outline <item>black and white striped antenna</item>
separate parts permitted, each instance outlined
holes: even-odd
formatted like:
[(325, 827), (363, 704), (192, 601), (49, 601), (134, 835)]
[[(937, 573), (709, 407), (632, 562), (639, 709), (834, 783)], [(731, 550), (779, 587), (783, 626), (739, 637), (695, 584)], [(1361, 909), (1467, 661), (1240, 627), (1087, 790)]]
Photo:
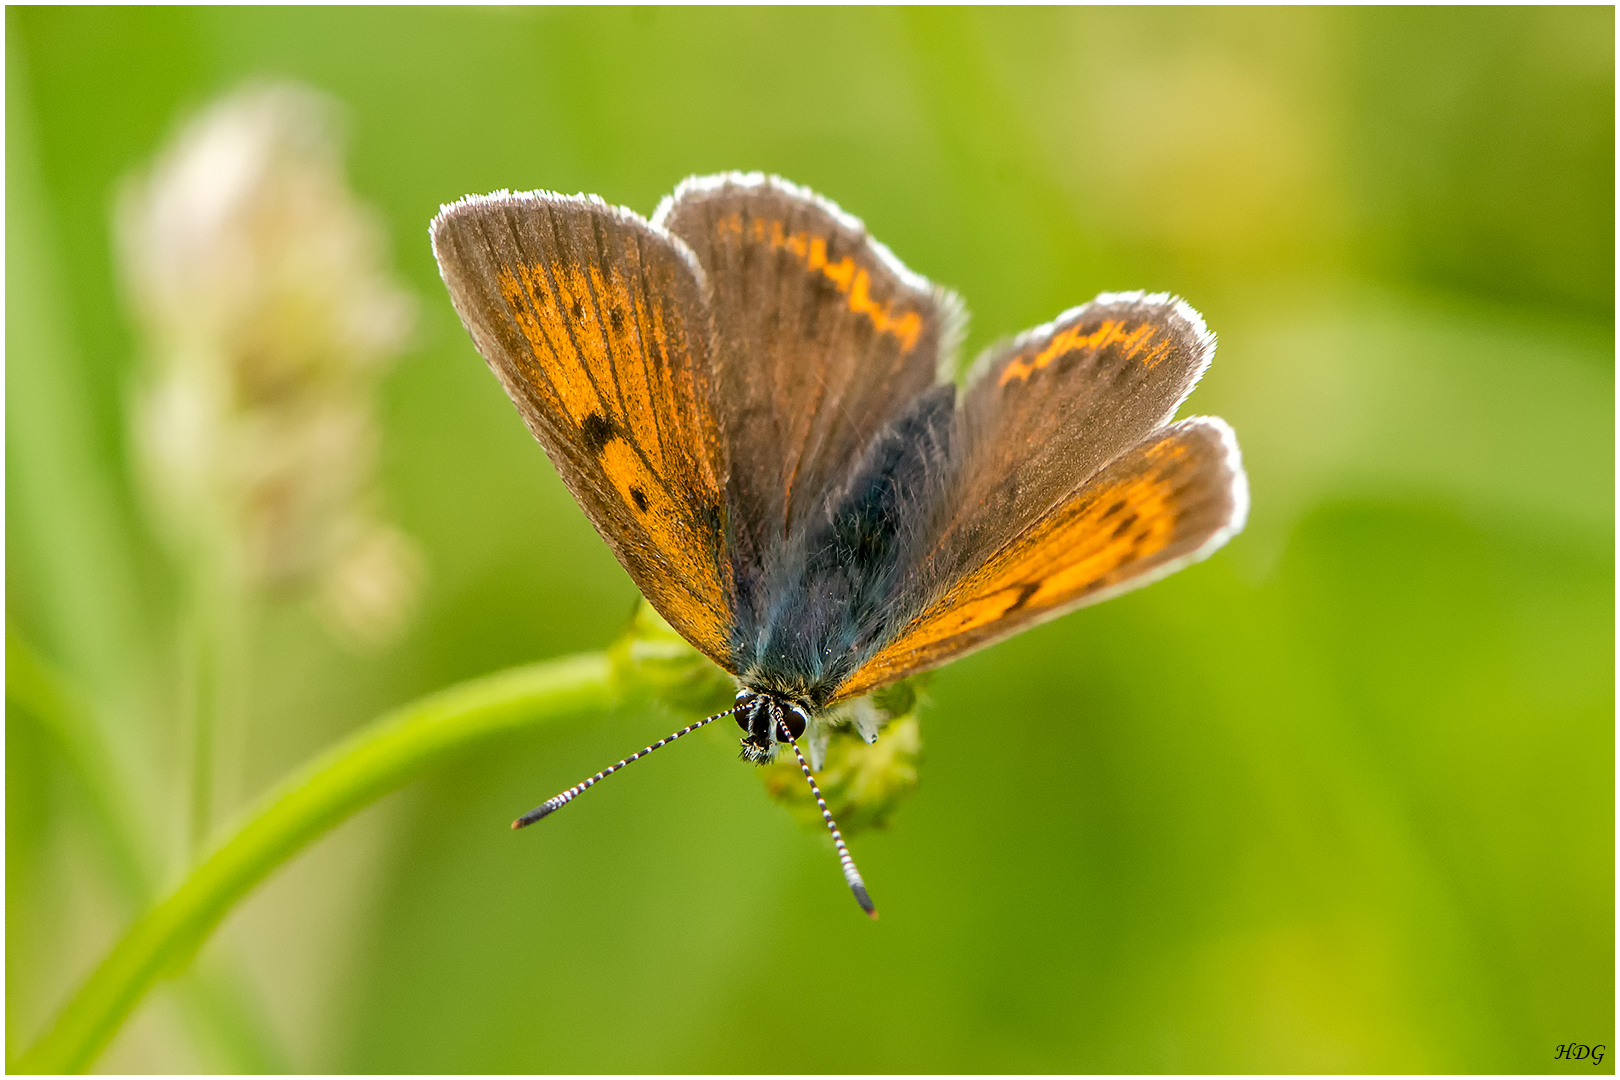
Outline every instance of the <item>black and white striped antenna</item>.
[[(833, 840), (845, 879), (862, 909), (875, 920), (878, 916), (864, 883), (815, 779), (808, 762), (774, 702), (770, 702), (772, 717), (783, 738), (791, 747)], [(660, 748), (723, 717), (735, 714), (740, 706), (735, 707), (704, 718), (663, 738), (553, 797), (511, 823), (514, 830), (526, 827), (550, 815), (608, 776)]]
[(716, 720), (735, 713), (738, 707), (734, 707), (698, 721), (650, 745), (555, 796), (512, 822), (511, 828), (520, 829), (541, 820), (567, 804), (597, 783), (635, 761), (689, 733), (699, 729)]
[(778, 718), (777, 723), (782, 735), (792, 748), (801, 769), (811, 789), (824, 821), (831, 834), (842, 868), (845, 879), (860, 906), (871, 918), (876, 919), (878, 915), (865, 887), (864, 882), (852, 858), (819, 788), (809, 765), (785, 722)]

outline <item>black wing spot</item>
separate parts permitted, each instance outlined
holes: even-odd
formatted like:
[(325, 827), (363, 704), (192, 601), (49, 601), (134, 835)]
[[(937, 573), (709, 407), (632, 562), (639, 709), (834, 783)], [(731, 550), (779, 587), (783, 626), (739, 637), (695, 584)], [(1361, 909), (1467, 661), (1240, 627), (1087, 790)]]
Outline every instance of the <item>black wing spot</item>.
[(1112, 534), (1112, 539), (1118, 539), (1134, 525), (1138, 519), (1138, 515), (1133, 512), (1124, 519), (1115, 529)]
[(625, 319), (623, 311), (618, 306), (613, 306), (609, 308), (609, 321), (612, 329), (615, 334), (621, 334), (624, 329)]
[(1003, 611), (1002, 615), (1004, 616), (1020, 609), (1025, 606), (1028, 602), (1041, 587), (1041, 582), (1026, 582), (1020, 585), (1020, 593), (1011, 605)]
[(648, 508), (648, 501), (646, 496), (643, 491), (638, 488), (633, 487), (628, 490), (631, 498), (639, 512), (645, 513)]
[(1116, 515), (1126, 507), (1126, 503), (1123, 499), (1114, 503), (1107, 509), (1103, 515), (1104, 520), (1110, 518)]
[(616, 436), (612, 423), (600, 413), (594, 412), (587, 416), (581, 427), (581, 436), (588, 450), (594, 455), (600, 455), (604, 447)]
[(585, 322), (585, 309), (582, 301), (577, 298), (571, 301), (570, 309), (573, 319), (578, 322)]
[(1138, 557), (1146, 548), (1150, 539), (1150, 530), (1144, 529), (1131, 538), (1130, 544), (1132, 557)]

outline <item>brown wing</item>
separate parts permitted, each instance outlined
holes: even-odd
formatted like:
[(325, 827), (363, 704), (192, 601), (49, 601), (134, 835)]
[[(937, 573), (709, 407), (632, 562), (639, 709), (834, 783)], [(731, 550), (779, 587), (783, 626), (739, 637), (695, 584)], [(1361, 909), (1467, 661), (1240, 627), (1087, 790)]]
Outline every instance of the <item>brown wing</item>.
[(724, 446), (715, 417), (707, 310), (701, 270), (681, 243), (627, 210), (610, 208), (599, 200), (542, 193), (470, 197), (443, 209), (431, 226), (433, 249), (456, 310), (482, 353), (573, 494), (647, 599), (689, 640), (723, 667), (731, 668), (732, 583), (725, 543)]
[(936, 381), (960, 334), (963, 318), (956, 298), (908, 271), (854, 219), (805, 189), (756, 173), (686, 180), (659, 209), (653, 220), (689, 245), (704, 269), (714, 316), (718, 398), (730, 456), (730, 494), (741, 567), (761, 567), (795, 527), (804, 524), (853, 465), (876, 433)]
[(1215, 551), (1242, 527), (1247, 509), (1247, 488), (1235, 438), (1223, 420), (1199, 417), (1160, 430), (1119, 457), (1017, 537), (939, 595), (851, 674), (834, 692), (833, 701), (854, 698), (914, 672), (930, 669), (1046, 620), (1150, 582)]
[(921, 588), (932, 591), (950, 584), (1027, 530), (1120, 454), (1169, 421), (1211, 361), (1216, 342), (1195, 310), (1166, 294), (1105, 294), (985, 354), (976, 362), (960, 415), (959, 462), (952, 493), (928, 528), (928, 551), (919, 557)]

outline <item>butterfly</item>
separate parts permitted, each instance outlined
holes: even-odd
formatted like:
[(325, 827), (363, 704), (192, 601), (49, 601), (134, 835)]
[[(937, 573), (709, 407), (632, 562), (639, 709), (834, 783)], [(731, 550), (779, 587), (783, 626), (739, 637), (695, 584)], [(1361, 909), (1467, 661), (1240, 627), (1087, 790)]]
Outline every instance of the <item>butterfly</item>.
[(831, 834), (847, 883), (868, 915), (876, 911), (798, 740), (850, 720), (875, 739), (871, 693), (1072, 610), (1153, 581), (1212, 553), (1243, 527), (1248, 489), (1234, 432), (1217, 417), (1172, 418), (1210, 363), (1216, 343), (1198, 312), (1166, 294), (1105, 294), (980, 355), (960, 391), (953, 377), (966, 314), (957, 296), (907, 269), (855, 219), (821, 196), (772, 176), (732, 173), (684, 180), (648, 220), (593, 196), (498, 192), (445, 205), (430, 226), (433, 250), (454, 306), (474, 343), (591, 521), (645, 597), (681, 636), (737, 680), (736, 705), (680, 730), (540, 805), (512, 826), (538, 821), (627, 764), (728, 714), (741, 726), (743, 757), (762, 764), (791, 747)]

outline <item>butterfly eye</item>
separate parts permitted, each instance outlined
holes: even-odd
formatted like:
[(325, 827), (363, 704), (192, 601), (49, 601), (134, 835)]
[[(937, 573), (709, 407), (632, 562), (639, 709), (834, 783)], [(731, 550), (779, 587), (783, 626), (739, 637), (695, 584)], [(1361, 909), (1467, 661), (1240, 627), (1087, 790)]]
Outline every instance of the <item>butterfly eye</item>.
[(790, 738), (795, 740), (802, 736), (806, 728), (806, 718), (796, 709), (790, 708), (784, 712), (782, 719), (783, 725), (787, 728)]
[(752, 692), (741, 688), (736, 695), (735, 704), (732, 712), (739, 727), (745, 732), (749, 732), (751, 727), (751, 719), (757, 704), (756, 695)]

